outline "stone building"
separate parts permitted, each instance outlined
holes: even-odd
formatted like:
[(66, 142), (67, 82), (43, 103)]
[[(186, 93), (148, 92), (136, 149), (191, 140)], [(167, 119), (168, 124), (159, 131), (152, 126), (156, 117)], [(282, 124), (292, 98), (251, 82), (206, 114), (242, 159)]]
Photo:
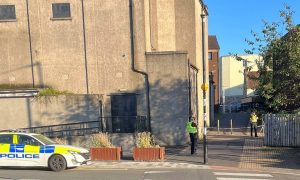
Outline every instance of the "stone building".
[[(185, 143), (185, 123), (191, 115), (198, 116), (200, 128), (202, 124), (202, 92), (200, 88), (202, 81), (202, 57), (206, 59), (208, 39), (207, 30), (207, 9), (201, 0), (41, 0), (0, 0), (0, 87), (39, 88), (51, 87), (63, 91), (67, 91), (77, 94), (91, 94), (102, 95), (101, 106), (102, 116), (123, 117), (145, 116), (150, 120), (151, 130), (163, 144), (180, 144)], [(125, 124), (135, 123), (127, 118)], [(13, 115), (5, 117), (14, 119)], [(204, 40), (205, 47), (201, 46)], [(204, 51), (205, 56), (201, 56)], [(45, 126), (47, 121), (43, 121)]]

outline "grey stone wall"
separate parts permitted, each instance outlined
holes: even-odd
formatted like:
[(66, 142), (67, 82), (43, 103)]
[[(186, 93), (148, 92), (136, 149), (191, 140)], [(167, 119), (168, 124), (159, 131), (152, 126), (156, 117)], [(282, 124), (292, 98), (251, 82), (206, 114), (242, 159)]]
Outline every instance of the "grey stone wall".
[[(34, 127), (38, 126), (55, 125), (65, 123), (92, 121), (98, 120), (100, 115), (100, 101), (102, 101), (102, 96), (98, 95), (70, 95), (66, 96), (63, 95), (59, 96), (51, 96), (36, 98), (0, 98), (0, 130)], [(135, 138), (134, 134), (119, 133), (109, 134), (114, 146), (121, 146), (125, 153), (131, 153), (134, 146)], [(88, 147), (88, 140), (90, 136), (86, 135), (87, 136), (74, 136), (66, 137), (68, 144), (85, 147)]]
[(150, 91), (151, 119), (152, 132), (160, 144), (174, 145), (177, 144), (186, 144), (187, 142), (185, 129), (185, 125), (189, 117), (189, 100), (188, 77), (188, 67), (187, 52), (160, 52), (158, 53), (147, 53), (147, 68), (149, 73)]
[(88, 121), (98, 120), (100, 115), (99, 106), (99, 102), (101, 99), (101, 97), (97, 95), (69, 95), (67, 96), (60, 96), (33, 98), (0, 98), (0, 130), (34, 127), (36, 126), (55, 125), (65, 123)]
[[(135, 134), (121, 133), (123, 134), (117, 133), (113, 133), (115, 134), (109, 134), (109, 137), (113, 145), (117, 147), (122, 147), (122, 150), (125, 155), (126, 156), (131, 154), (133, 150), (133, 147), (135, 147)], [(83, 136), (73, 136), (65, 138), (67, 143), (71, 145), (79, 146), (82, 147), (89, 148), (89, 141), (90, 135), (87, 135)]]

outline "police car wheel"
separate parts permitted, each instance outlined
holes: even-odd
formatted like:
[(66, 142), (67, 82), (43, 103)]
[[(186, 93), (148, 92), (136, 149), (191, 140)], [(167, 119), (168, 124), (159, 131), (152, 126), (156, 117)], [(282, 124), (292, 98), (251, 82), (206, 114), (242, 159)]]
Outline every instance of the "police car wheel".
[(53, 155), (49, 160), (49, 168), (53, 171), (57, 172), (62, 171), (66, 169), (66, 161), (63, 156), (59, 155)]

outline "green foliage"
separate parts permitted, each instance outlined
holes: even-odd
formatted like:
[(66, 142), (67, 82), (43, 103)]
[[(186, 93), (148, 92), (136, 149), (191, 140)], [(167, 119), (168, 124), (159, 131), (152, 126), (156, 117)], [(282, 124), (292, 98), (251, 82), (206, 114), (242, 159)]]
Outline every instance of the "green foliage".
[(263, 27), (260, 33), (252, 32), (252, 39), (246, 41), (250, 48), (244, 51), (248, 54), (253, 54), (258, 53), (263, 59), (263, 63), (258, 65), (259, 76), (256, 80), (258, 85), (256, 91), (262, 98), (267, 111), (275, 113), (286, 112), (292, 112), (296, 113), (300, 111), (300, 26), (295, 26), (293, 23), (293, 12), (289, 6), (285, 4), (285, 9), (280, 12), (281, 22), (274, 22), (270, 23), (266, 21), (263, 21)]
[(150, 132), (141, 132), (136, 135), (136, 147), (140, 148), (144, 148), (159, 147), (158, 145), (155, 145), (154, 137), (152, 136)]
[(73, 94), (67, 91), (59, 91), (52, 88), (47, 88), (45, 89), (44, 89), (40, 91), (39, 92), (37, 96), (39, 97), (46, 96), (51, 96), (64, 95), (68, 95)]

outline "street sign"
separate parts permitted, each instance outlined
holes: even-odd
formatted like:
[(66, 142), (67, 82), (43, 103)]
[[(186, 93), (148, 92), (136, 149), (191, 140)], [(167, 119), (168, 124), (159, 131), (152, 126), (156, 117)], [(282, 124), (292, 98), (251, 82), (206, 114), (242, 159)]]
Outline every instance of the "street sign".
[(201, 89), (204, 91), (207, 91), (208, 89), (208, 84), (206, 83), (201, 85)]

